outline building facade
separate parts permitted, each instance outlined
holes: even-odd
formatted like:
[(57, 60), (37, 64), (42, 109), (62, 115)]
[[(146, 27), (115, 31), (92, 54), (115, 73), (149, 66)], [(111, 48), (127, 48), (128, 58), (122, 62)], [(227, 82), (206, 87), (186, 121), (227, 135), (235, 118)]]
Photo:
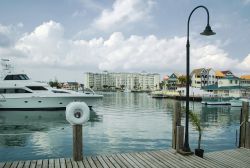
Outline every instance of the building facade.
[(96, 73), (88, 72), (84, 74), (84, 86), (88, 88), (91, 88), (95, 90), (106, 90), (104, 89), (115, 90), (117, 89), (122, 90), (129, 90), (146, 91), (155, 90), (159, 89), (160, 78), (160, 74), (153, 73), (118, 73), (104, 71), (104, 72), (100, 73)]
[(200, 69), (195, 69), (191, 72), (190, 76), (192, 83), (191, 81), (191, 85), (192, 87), (201, 88), (209, 85), (213, 85), (217, 83), (216, 74), (216, 72), (211, 68), (206, 69), (204, 68), (198, 68)]

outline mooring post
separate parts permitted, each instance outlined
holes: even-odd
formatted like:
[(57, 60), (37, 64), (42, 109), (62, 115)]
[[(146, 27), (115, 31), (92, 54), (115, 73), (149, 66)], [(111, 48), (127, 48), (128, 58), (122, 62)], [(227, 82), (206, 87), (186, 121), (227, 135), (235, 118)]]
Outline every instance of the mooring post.
[(173, 117), (172, 130), (172, 148), (175, 149), (176, 149), (177, 141), (177, 126), (180, 126), (181, 124), (181, 102), (177, 100), (175, 100), (174, 105)]
[(246, 135), (245, 148), (250, 149), (250, 122), (246, 122)]
[(73, 159), (74, 161), (78, 161), (83, 160), (82, 147), (83, 147), (82, 142), (82, 125), (73, 125)]
[(249, 142), (249, 126), (248, 122), (249, 112), (249, 103), (244, 101), (242, 103), (242, 112), (240, 122), (240, 138), (239, 138), (240, 140), (239, 145), (240, 143), (240, 147), (247, 147), (247, 143)]
[(177, 126), (177, 130), (176, 145), (176, 150), (177, 152), (183, 149), (184, 143), (184, 126)]

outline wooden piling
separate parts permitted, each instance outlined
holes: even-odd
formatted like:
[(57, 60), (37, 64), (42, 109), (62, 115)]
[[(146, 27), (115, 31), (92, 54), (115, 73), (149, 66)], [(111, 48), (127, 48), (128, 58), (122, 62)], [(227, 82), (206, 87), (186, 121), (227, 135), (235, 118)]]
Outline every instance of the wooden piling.
[(82, 142), (82, 125), (73, 125), (73, 160), (75, 161), (79, 161), (83, 160), (82, 147), (83, 147)]
[(177, 152), (183, 149), (184, 143), (184, 126), (177, 126), (177, 130), (176, 143), (176, 150)]
[(246, 139), (245, 142), (245, 148), (250, 149), (250, 122), (246, 122), (246, 131), (245, 135)]
[(246, 147), (248, 142), (249, 142), (249, 126), (248, 122), (249, 112), (249, 103), (243, 101), (241, 114), (240, 125), (240, 139), (239, 137), (240, 141), (239, 143), (240, 145), (238, 146), (242, 147)]
[(173, 120), (172, 127), (172, 148), (175, 149), (176, 149), (177, 137), (177, 126), (180, 126), (181, 124), (181, 102), (179, 101), (175, 101), (174, 104)]

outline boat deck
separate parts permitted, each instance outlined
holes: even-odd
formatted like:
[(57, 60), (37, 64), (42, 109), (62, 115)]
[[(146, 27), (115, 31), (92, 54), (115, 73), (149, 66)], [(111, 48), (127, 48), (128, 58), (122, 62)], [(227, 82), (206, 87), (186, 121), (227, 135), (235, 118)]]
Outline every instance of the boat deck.
[(81, 161), (76, 162), (69, 158), (52, 159), (23, 161), (5, 162), (0, 163), (0, 168), (59, 168), (163, 168), (167, 167), (172, 168), (185, 168), (189, 167), (196, 168), (223, 168), (221, 167), (230, 168), (250, 168), (250, 149), (245, 149), (241, 148), (239, 149), (227, 150), (223, 151), (206, 153), (205, 154), (203, 159), (198, 157), (194, 155), (188, 156), (184, 156), (177, 153), (174, 149), (166, 150), (162, 150), (142, 152), (128, 153), (114, 154), (110, 155), (92, 156), (86, 157)]

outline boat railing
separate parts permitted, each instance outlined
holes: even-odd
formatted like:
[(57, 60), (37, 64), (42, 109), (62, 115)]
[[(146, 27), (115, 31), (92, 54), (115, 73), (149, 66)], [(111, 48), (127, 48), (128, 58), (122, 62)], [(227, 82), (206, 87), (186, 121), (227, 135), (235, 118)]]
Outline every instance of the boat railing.
[(84, 91), (85, 94), (95, 94), (94, 90), (90, 88), (85, 88)]
[(0, 102), (5, 102), (6, 100), (5, 96), (2, 94), (0, 94)]

